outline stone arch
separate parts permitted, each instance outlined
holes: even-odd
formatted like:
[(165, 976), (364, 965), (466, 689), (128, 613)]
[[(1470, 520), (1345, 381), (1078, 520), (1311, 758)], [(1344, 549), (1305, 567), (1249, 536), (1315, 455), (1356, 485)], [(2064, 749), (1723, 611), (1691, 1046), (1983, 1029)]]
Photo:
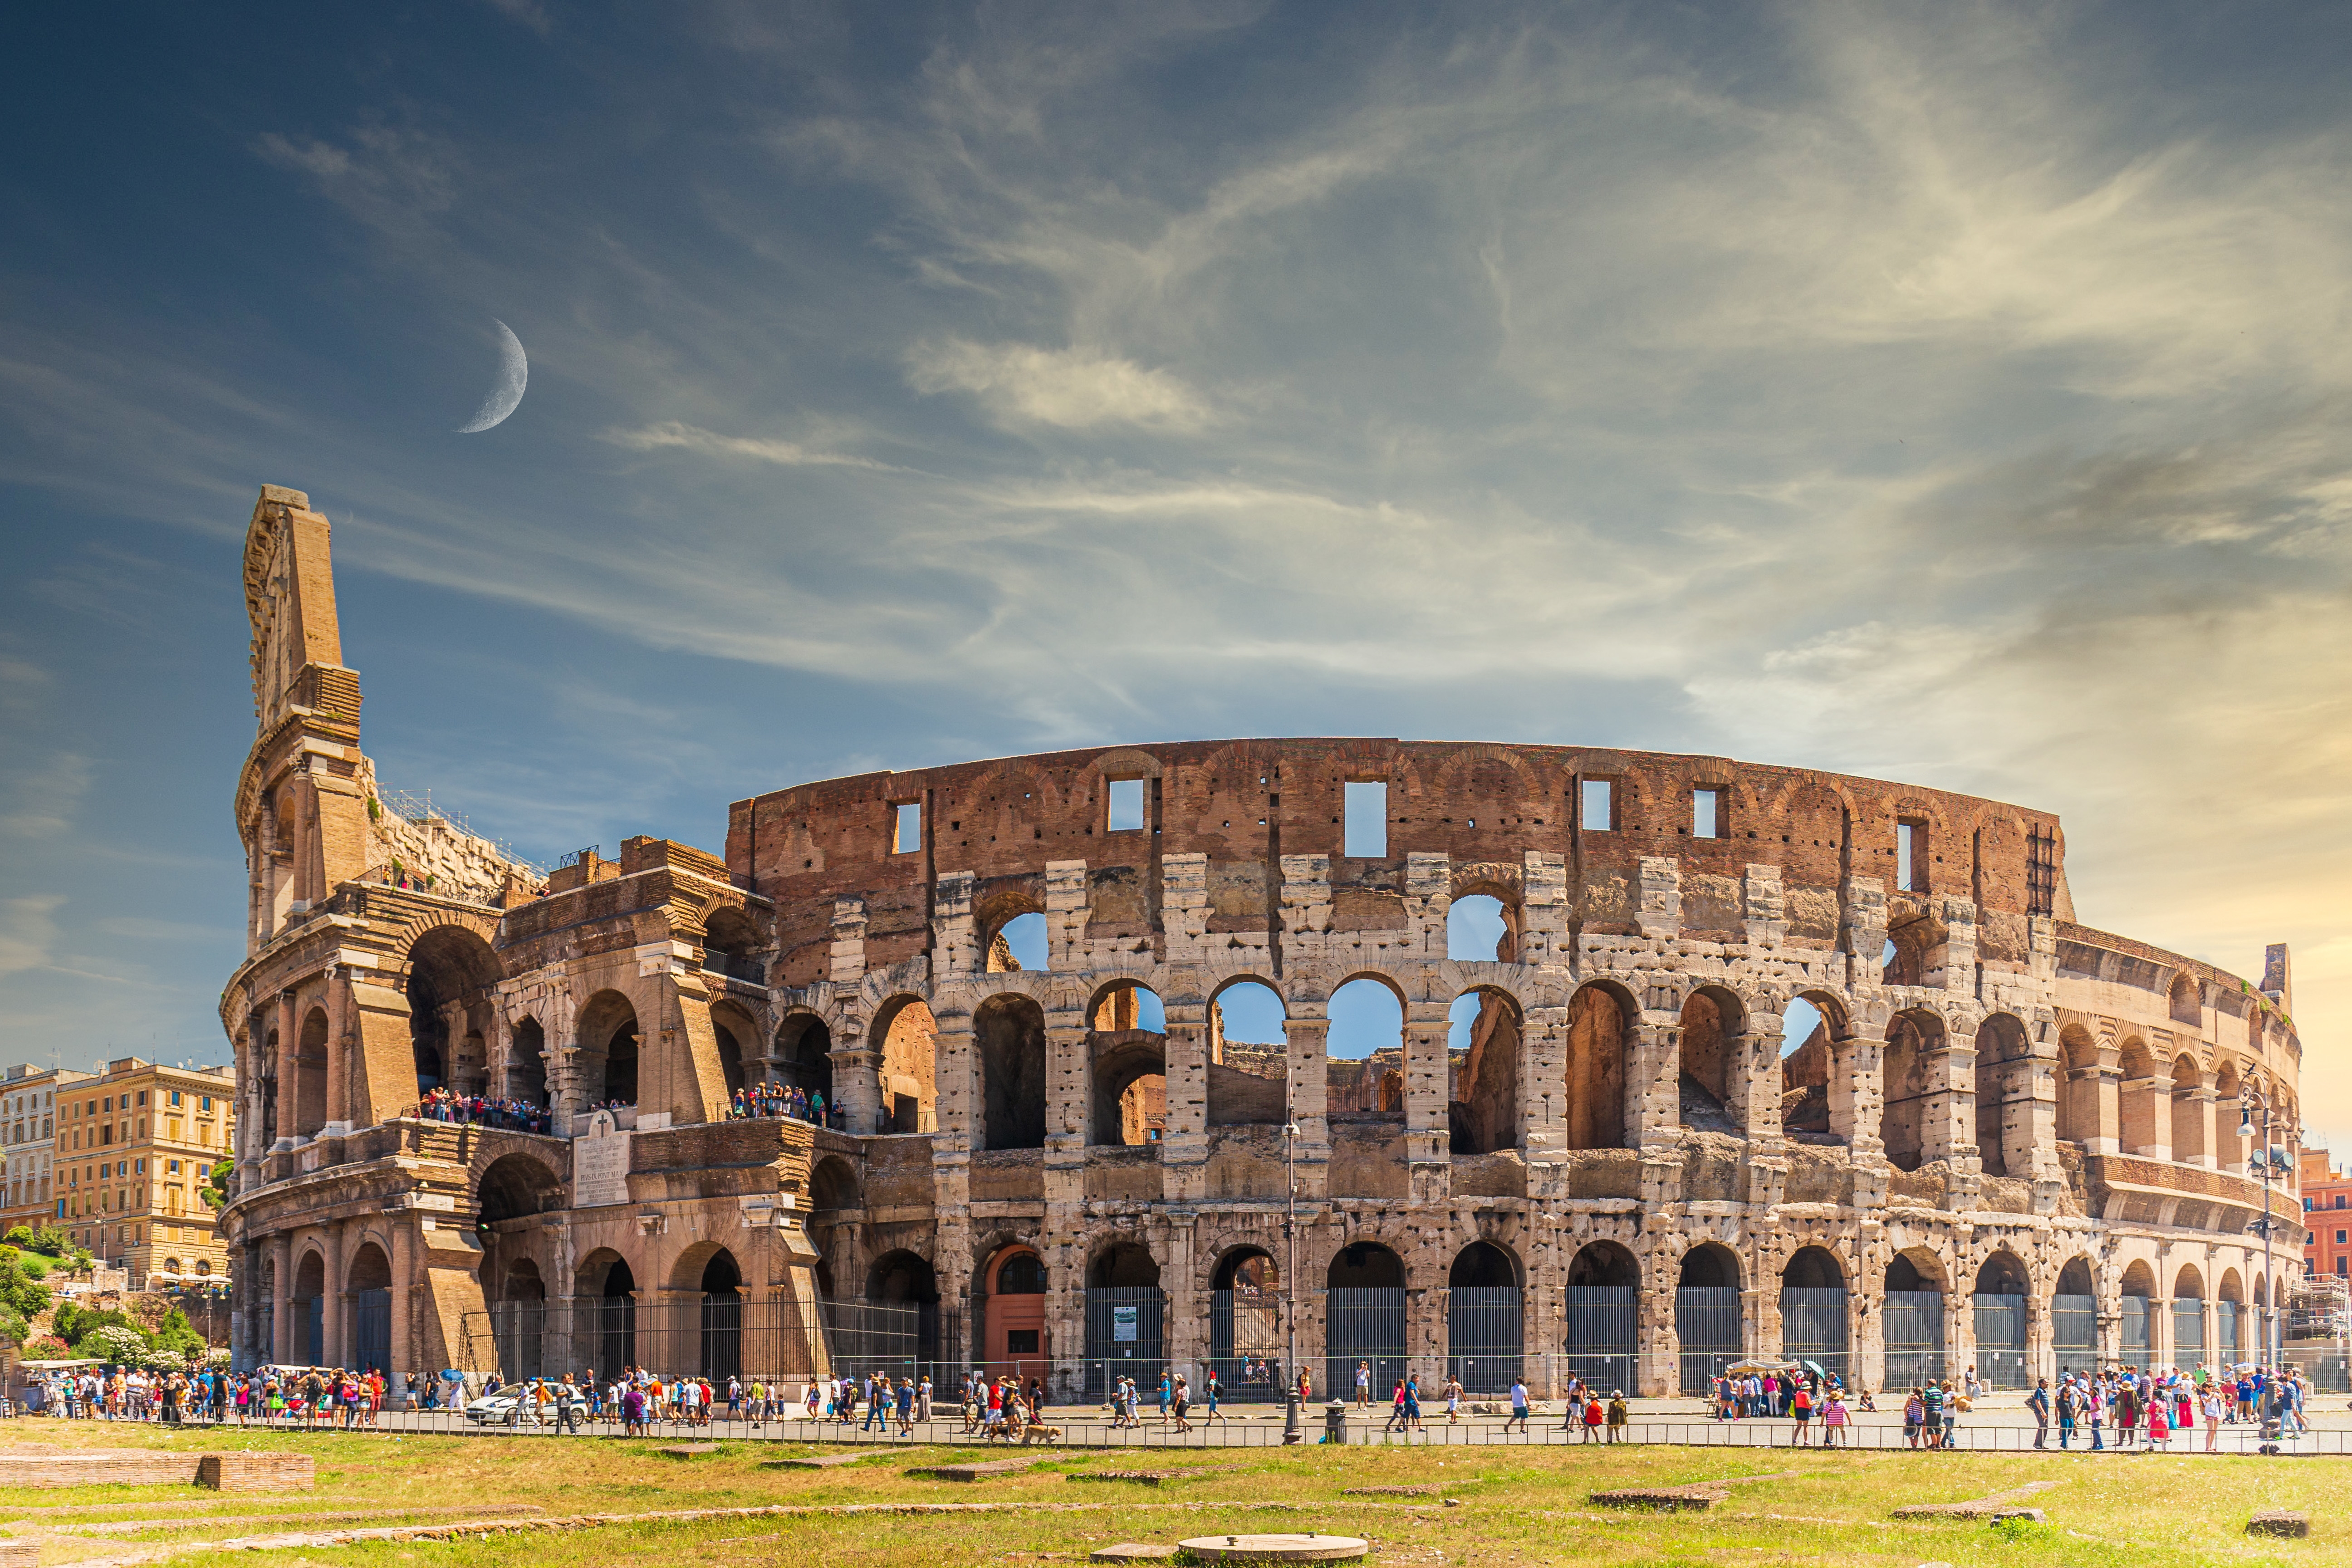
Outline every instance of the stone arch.
[(554, 1212), (564, 1207), (564, 1180), (536, 1154), (517, 1152), (504, 1154), (489, 1163), (474, 1181), (474, 1194), (479, 1223), (486, 1226), (534, 1215)]
[(889, 1304), (936, 1304), (940, 1300), (936, 1271), (930, 1261), (910, 1249), (898, 1248), (881, 1255), (868, 1268), (866, 1289), (867, 1300)]
[(985, 999), (973, 1014), (974, 1051), (982, 1110), (982, 1149), (992, 1150), (1044, 1148), (1046, 1135), (1047, 1047), (1044, 1011), (1034, 998), (1005, 991)]
[(362, 1242), (354, 1249), (346, 1268), (345, 1290), (355, 1292), (391, 1289), (393, 1281), (390, 1261), (383, 1247), (373, 1237)]
[(1409, 1001), (1391, 974), (1368, 968), (1346, 974), (1332, 990), (1325, 1006), (1329, 1026), (1326, 1038), (1326, 1117), (1333, 1120), (1402, 1121), (1403, 1114), (1404, 1020)]
[(1850, 1297), (1846, 1267), (1830, 1248), (1815, 1243), (1797, 1247), (1781, 1268), (1779, 1297), (1781, 1323), (1781, 1354), (1791, 1359), (1818, 1363), (1843, 1382), (1852, 1384), (1848, 1357), (1850, 1342)]
[(1336, 1248), (1327, 1265), (1327, 1289), (1404, 1289), (1408, 1285), (1408, 1273), (1402, 1258), (1384, 1241), (1370, 1237), (1349, 1240)]
[(1735, 1132), (1744, 1131), (1731, 1109), (1737, 1041), (1745, 1029), (1745, 1008), (1736, 994), (1722, 986), (1705, 984), (1694, 989), (1683, 1002), (1678, 1030), (1681, 1117), (1684, 1125), (1705, 1130)]
[(737, 906), (720, 901), (707, 910), (703, 921), (703, 971), (755, 984), (766, 984), (765, 942), (748, 912)]
[[(1288, 1005), (1281, 986), (1256, 972), (1243, 971), (1222, 977), (1208, 995), (1208, 1061), (1206, 1072), (1206, 1111), (1208, 1126), (1282, 1125), (1288, 1091), (1287, 1029)], [(1270, 993), (1282, 1012), (1284, 1040), (1279, 1044), (1228, 1040), (1223, 998), (1246, 985)]]
[(824, 1017), (812, 1010), (798, 1008), (788, 1011), (779, 1023), (771, 1050), (770, 1075), (772, 1080), (814, 1097), (823, 1095), (826, 1122), (833, 1121), (834, 1094), (831, 1028)]
[(294, 1265), (289, 1306), (293, 1319), (293, 1334), (289, 1338), (297, 1364), (319, 1364), (324, 1360), (327, 1284), (326, 1263), (322, 1251), (314, 1246), (301, 1249)]
[(1480, 1239), (1465, 1246), (1453, 1258), (1447, 1275), (1448, 1373), (1470, 1393), (1505, 1393), (1524, 1375), (1524, 1267), (1515, 1252), (1491, 1240)]
[(1941, 1098), (1942, 1086), (1933, 1078), (1947, 1039), (1942, 1018), (1931, 1009), (1916, 1008), (1899, 1013), (1888, 1023), (1883, 1070), (1882, 1138), (1888, 1161), (1904, 1171), (1917, 1171), (1925, 1159), (1931, 1110)]
[(1520, 1100), (1519, 1066), (1525, 1018), (1517, 998), (1499, 986), (1479, 985), (1463, 993), (1463, 998), (1476, 997), (1477, 1011), (1470, 1025), (1469, 1051), (1448, 1101), (1452, 1152), (1456, 1154), (1483, 1154), (1517, 1147), (1520, 1141)]
[(731, 1098), (749, 1087), (751, 1063), (755, 1060), (761, 1031), (757, 1021), (740, 1002), (723, 998), (710, 1005), (709, 1016), (727, 1093)]
[(1570, 1289), (1596, 1288), (1638, 1288), (1641, 1281), (1641, 1265), (1634, 1254), (1621, 1243), (1604, 1238), (1588, 1241), (1579, 1247), (1571, 1259), (1568, 1273), (1568, 1285)]
[(1998, 1247), (1987, 1255), (1977, 1272), (1972, 1294), (1979, 1296), (2026, 1296), (2032, 1293), (2029, 1271), (2023, 1260), (2007, 1247)]
[(579, 1012), (576, 1026), (580, 1076), (586, 1102), (594, 1106), (614, 1105), (629, 1109), (637, 1103), (641, 1051), (641, 1028), (635, 1004), (620, 991), (608, 989), (595, 992)]
[(1809, 1244), (1794, 1250), (1780, 1273), (1783, 1289), (1832, 1289), (1843, 1291), (1846, 1288), (1847, 1272), (1843, 1264), (1831, 1249), (1817, 1244)]
[(1046, 910), (1041, 898), (1027, 889), (1009, 889), (996, 893), (979, 904), (973, 911), (974, 932), (984, 959), (984, 973), (992, 973), (1024, 972), (1024, 965), (1013, 954), (1007, 930), (1016, 921), (1034, 919), (1042, 926)]
[(1984, 1174), (1995, 1177), (2029, 1177), (2032, 1172), (2032, 1077), (2035, 1070), (2025, 1024), (2012, 1014), (1996, 1011), (1979, 1022), (1975, 1037), (1975, 1137)]
[(1890, 1259), (1885, 1273), (1883, 1288), (1887, 1293), (1948, 1293), (1949, 1288), (1948, 1273), (1941, 1259), (1930, 1247), (1914, 1246), (1896, 1252)]
[(1518, 1289), (1524, 1285), (1524, 1265), (1514, 1251), (1494, 1241), (1482, 1239), (1468, 1243), (1456, 1253), (1449, 1267), (1448, 1284), (1450, 1289)]
[(937, 1022), (929, 1004), (919, 996), (904, 994), (889, 997), (874, 1015), (866, 1037), (882, 1041), (882, 1091), (891, 1133), (926, 1133), (937, 1131)]
[[(320, 1132), (329, 1118), (327, 1086), (329, 1075), (329, 1018), (324, 1007), (313, 1005), (304, 1014), (298, 1032), (295, 1062), (297, 1077), (295, 1089), (296, 1136), (307, 1138)], [(425, 1086), (420, 1075), (420, 1090)]]
[(2214, 1164), (2223, 1170), (2242, 1170), (2247, 1160), (2247, 1151), (2238, 1131), (2242, 1113), (2240, 1100), (2243, 1086), (2236, 1061), (2224, 1055), (2218, 1061), (2215, 1078), (2212, 1123)]
[(2169, 1147), (2173, 1160), (2185, 1163), (2200, 1162), (2207, 1153), (2207, 1129), (2212, 1119), (2213, 1103), (2204, 1089), (2204, 1076), (2193, 1054), (2183, 1051), (2175, 1058), (2170, 1068), (2169, 1121)]
[[(1524, 918), (1517, 884), (1496, 877), (1456, 873), (1464, 884), (1449, 900), (1447, 911), (1447, 957), (1453, 961), (1473, 963), (1516, 963)], [(1484, 933), (1490, 922), (1500, 927), (1490, 945)]]
[(2194, 1028), (2201, 1028), (2203, 1022), (2202, 999), (2197, 982), (2186, 973), (2176, 975), (2168, 990), (2168, 1015), (2174, 1022), (2185, 1024)]
[(863, 1210), (865, 1206), (857, 1169), (839, 1153), (826, 1153), (811, 1165), (809, 1183), (809, 1207), (813, 1214)]
[(1097, 986), (1087, 1007), (1093, 1089), (1087, 1142), (1097, 1145), (1141, 1145), (1160, 1141), (1167, 1129), (1165, 1010), (1156, 992), (1136, 980), (1122, 977)]
[(527, 1016), (512, 1025), (508, 1033), (505, 1095), (532, 1107), (545, 1109), (548, 1105), (547, 1077), (548, 1058), (543, 1027), (535, 1017)]
[(2122, 1081), (2119, 1091), (2121, 1143), (2126, 1153), (2147, 1153), (2157, 1149), (2165, 1132), (2159, 1120), (2159, 1100), (2166, 1091), (2158, 1080), (2156, 1061), (2145, 1041), (2136, 1035), (2125, 1038), (2117, 1051)]
[(1087, 1265), (1087, 1286), (1088, 1289), (1157, 1289), (1160, 1284), (1161, 1268), (1147, 1245), (1129, 1237), (1113, 1237), (1096, 1247)]
[(1680, 1257), (1678, 1268), (1678, 1285), (1684, 1289), (1739, 1289), (1742, 1269), (1738, 1258), (1729, 1247), (1711, 1240), (1701, 1240), (1687, 1247)]
[(445, 1086), (465, 1092), (478, 1092), (488, 1068), (472, 1036), (479, 1033), (476, 1025), (493, 1012), (497, 987), (506, 972), (493, 946), (494, 924), (453, 917), (417, 922), (404, 931), (404, 992), (409, 1004), (411, 1050), (415, 1065), (418, 1094)]
[(1809, 1143), (1850, 1145), (1853, 1131), (1853, 1082), (1857, 1068), (1850, 1016), (1843, 999), (1826, 990), (1801, 991), (1783, 1005), (1784, 1023), (1788, 1010), (1801, 1001), (1812, 1009), (1818, 1018), (1802, 1039), (1791, 1042), (1783, 1037), (1780, 1081), (1782, 1130), (1792, 1141)]
[(1684, 1394), (1706, 1394), (1712, 1379), (1744, 1353), (1748, 1325), (1740, 1286), (1742, 1270), (1738, 1258), (1726, 1245), (1711, 1240), (1700, 1240), (1685, 1248), (1677, 1262), (1675, 1327), (1680, 1349), (1678, 1386)]
[(603, 1369), (609, 1377), (636, 1363), (635, 1324), (635, 1277), (631, 1266), (617, 1250), (603, 1247), (590, 1253), (574, 1269), (575, 1311), (586, 1320), (583, 1350), (594, 1369)]
[(1579, 986), (1569, 1001), (1565, 1058), (1567, 1076), (1563, 1120), (1566, 1143), (1570, 1151), (1629, 1147), (1627, 1087), (1633, 1021), (1641, 1009), (1630, 993), (1614, 982), (1592, 981)]
[(2061, 1030), (2062, 1084), (2058, 1102), (2058, 1138), (2085, 1148), (2102, 1136), (2100, 1098), (2102, 1078), (2097, 1043), (2087, 1028), (2080, 1023), (2068, 1023)]
[(2095, 1269), (2087, 1256), (2076, 1255), (2067, 1260), (2059, 1272), (2055, 1294), (2094, 1298), (2095, 1294)]

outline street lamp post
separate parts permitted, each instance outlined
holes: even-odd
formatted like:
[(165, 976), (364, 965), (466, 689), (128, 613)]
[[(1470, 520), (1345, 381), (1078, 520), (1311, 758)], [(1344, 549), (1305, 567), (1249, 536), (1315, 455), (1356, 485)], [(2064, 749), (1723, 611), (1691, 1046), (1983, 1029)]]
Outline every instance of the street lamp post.
[(2263, 1238), (2263, 1279), (2267, 1286), (2263, 1303), (2264, 1323), (2263, 1362), (2265, 1366), (2262, 1436), (2267, 1442), (2281, 1435), (2277, 1385), (2281, 1360), (2279, 1307), (2280, 1283), (2273, 1262), (2273, 1237), (2277, 1224), (2272, 1213), (2271, 1181), (2273, 1166), (2272, 1141), (2274, 1112), (2268, 1100), (2251, 1083), (2241, 1090), (2242, 1122), (2238, 1132), (2242, 1141), (2256, 1133), (2255, 1116), (2260, 1115), (2261, 1145), (2254, 1157), (2262, 1172), (2264, 1215), (2252, 1226)]
[(1290, 1101), (1286, 1096), (1285, 1115), (1286, 1203), (1284, 1227), (1286, 1248), (1284, 1305), (1286, 1337), (1286, 1422), (1283, 1439), (1286, 1446), (1303, 1443), (1302, 1413), (1299, 1393), (1296, 1313), (1297, 1269), (1295, 1139), (1298, 1131)]

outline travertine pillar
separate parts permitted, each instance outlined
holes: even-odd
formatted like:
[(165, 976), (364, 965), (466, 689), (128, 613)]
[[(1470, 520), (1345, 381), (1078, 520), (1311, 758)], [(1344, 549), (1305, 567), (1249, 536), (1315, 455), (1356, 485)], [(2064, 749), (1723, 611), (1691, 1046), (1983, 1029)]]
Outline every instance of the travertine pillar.
[(415, 1347), (411, 1298), (417, 1290), (413, 1217), (400, 1213), (392, 1216), (390, 1265), (393, 1288), (390, 1293), (389, 1363), (386, 1369), (388, 1403), (394, 1408), (405, 1407), (406, 1375), (411, 1372), (425, 1373)]
[(1163, 1198), (1172, 1202), (1192, 1201), (1205, 1196), (1207, 1140), (1207, 1005), (1196, 999), (1179, 1002), (1163, 999), (1165, 1038), (1165, 1128), (1161, 1147)]
[(1288, 1098), (1292, 1118), (1299, 1131), (1295, 1141), (1295, 1171), (1300, 1199), (1320, 1199), (1327, 1194), (1330, 1144), (1328, 1122), (1328, 1005), (1322, 999), (1302, 998), (1287, 1002), (1286, 1030)]
[(291, 1304), (292, 1268), (291, 1236), (282, 1232), (268, 1238), (272, 1256), (272, 1342), (268, 1357), (274, 1363), (284, 1364), (293, 1362), (294, 1332)]
[(327, 1366), (346, 1366), (350, 1304), (345, 1278), (344, 1225), (339, 1221), (330, 1223), (325, 1226), (321, 1318), (323, 1344), (320, 1358)]
[(295, 994), (290, 989), (278, 993), (276, 1008), (278, 1022), (277, 1102), (275, 1110), (278, 1136), (276, 1148), (290, 1147), (299, 1122), (299, 1040)]
[(1450, 1080), (1448, 1045), (1450, 1027), (1445, 1003), (1422, 999), (1406, 1005), (1403, 1053), (1404, 1064), (1406, 1125), (1405, 1140), (1412, 1199), (1417, 1203), (1445, 1202), (1451, 1192)]

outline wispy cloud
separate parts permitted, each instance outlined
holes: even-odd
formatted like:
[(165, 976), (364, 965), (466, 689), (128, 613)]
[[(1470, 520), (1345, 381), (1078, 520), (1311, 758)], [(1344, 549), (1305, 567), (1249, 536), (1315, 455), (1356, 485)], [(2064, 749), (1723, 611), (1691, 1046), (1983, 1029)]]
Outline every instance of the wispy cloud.
[(1027, 344), (985, 344), (952, 339), (918, 346), (908, 355), (908, 380), (919, 391), (933, 394), (958, 392), (973, 394), (993, 417), (1004, 422), (1080, 429), (1107, 425), (1131, 425), (1196, 433), (1215, 422), (1209, 405), (1177, 376), (1125, 359), (1076, 350), (1052, 350)]
[(667, 421), (639, 428), (608, 430), (600, 437), (611, 445), (636, 451), (679, 449), (707, 456), (743, 459), (782, 467), (846, 467), (883, 472), (898, 471), (894, 466), (856, 455), (812, 448), (790, 440), (725, 436), (677, 421)]

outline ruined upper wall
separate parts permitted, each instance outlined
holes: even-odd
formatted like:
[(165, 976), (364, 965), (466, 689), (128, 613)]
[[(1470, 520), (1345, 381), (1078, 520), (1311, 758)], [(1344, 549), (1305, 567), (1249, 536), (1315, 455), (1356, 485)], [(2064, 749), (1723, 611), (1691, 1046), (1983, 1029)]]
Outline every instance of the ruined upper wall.
[[(1981, 908), (1986, 958), (2023, 962), (2029, 913), (2072, 914), (2063, 881), (2062, 837), (2054, 815), (1917, 786), (1708, 757), (1581, 748), (1336, 738), (1202, 742), (1052, 753), (810, 784), (733, 805), (727, 858), (734, 878), (785, 910), (782, 952), (820, 940), (835, 897), (866, 901), (869, 962), (888, 962), (922, 949), (929, 889), (942, 874), (973, 873), (977, 903), (1043, 895), (1046, 862), (1085, 860), (1097, 935), (1157, 929), (1160, 857), (1207, 856), (1213, 929), (1266, 931), (1278, 916), (1281, 856), (1328, 855), (1336, 930), (1401, 925), (1406, 856), (1444, 853), (1456, 867), (1519, 867), (1529, 850), (1562, 857), (1576, 915), (1591, 930), (1633, 931), (1641, 859), (1668, 856), (1682, 863), (1686, 928), (1738, 932), (1737, 884), (1750, 863), (1781, 867), (1792, 941), (1831, 946), (1839, 939), (1839, 889), (1853, 877), (1895, 883), (1898, 822), (1916, 822), (1925, 834), (1916, 893), (1969, 899)], [(1387, 856), (1356, 859), (1343, 855), (1344, 785), (1352, 781), (1388, 784)], [(1108, 784), (1125, 777), (1144, 781), (1145, 827), (1110, 832)], [(1612, 828), (1586, 830), (1576, 807), (1586, 779), (1608, 779), (1615, 795)], [(917, 852), (892, 854), (894, 806), (919, 803), (926, 829)], [(1718, 837), (1694, 837), (1690, 800), (1698, 787), (1722, 791)]]

